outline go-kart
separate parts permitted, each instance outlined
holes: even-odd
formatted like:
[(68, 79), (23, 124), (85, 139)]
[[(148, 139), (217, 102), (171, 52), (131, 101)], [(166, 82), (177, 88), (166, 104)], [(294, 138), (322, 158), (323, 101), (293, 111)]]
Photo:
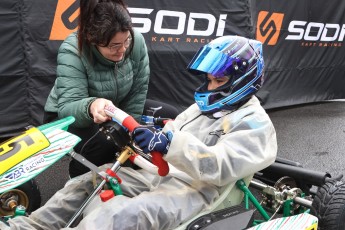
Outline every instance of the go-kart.
[[(255, 174), (251, 181), (239, 180), (236, 187), (243, 192), (243, 203), (235, 205), (230, 205), (231, 191), (226, 189), (210, 210), (205, 211), (180, 225), (177, 229), (318, 229), (345, 229), (345, 186), (340, 177), (332, 178), (330, 174), (304, 169), (299, 163), (279, 158), (271, 166)], [(115, 162), (112, 167), (105, 172), (101, 171), (94, 165), (73, 151), (73, 147), (80, 141), (78, 137), (66, 131), (69, 125), (74, 121), (74, 117), (68, 117), (36, 128), (32, 127), (22, 134), (5, 142), (0, 145), (0, 209), (7, 215), (1, 214), (1, 220), (5, 222), (9, 219), (22, 215), (27, 215), (32, 204), (30, 199), (25, 199), (18, 194), (26, 192), (20, 190), (20, 186), (31, 181), (37, 175), (53, 164), (63, 156), (67, 154), (81, 162), (101, 177), (102, 181), (89, 196), (66, 225), (66, 227), (73, 227), (82, 217), (83, 212), (93, 198), (99, 195), (104, 202), (116, 195), (122, 195), (120, 180), (115, 174), (128, 159), (140, 167), (153, 173), (163, 176), (169, 173), (169, 165), (163, 159), (160, 153), (154, 152), (147, 157), (132, 141), (130, 134), (133, 129), (139, 125), (132, 117), (117, 108), (109, 107), (107, 111), (114, 121), (108, 122), (102, 125), (100, 130), (109, 141), (113, 141), (122, 150), (117, 153)], [(145, 120), (154, 125), (158, 122), (163, 126), (165, 119), (160, 118), (146, 117)], [(105, 184), (109, 189), (102, 192)]]
[(41, 199), (40, 192), (34, 178), (72, 150), (75, 145), (81, 140), (78, 137), (66, 131), (68, 126), (76, 120), (72, 117), (68, 117), (57, 121), (37, 127), (30, 126), (25, 128), (25, 131), (7, 140), (0, 144), (0, 217), (4, 220), (29, 213), (40, 207), (41, 203)]

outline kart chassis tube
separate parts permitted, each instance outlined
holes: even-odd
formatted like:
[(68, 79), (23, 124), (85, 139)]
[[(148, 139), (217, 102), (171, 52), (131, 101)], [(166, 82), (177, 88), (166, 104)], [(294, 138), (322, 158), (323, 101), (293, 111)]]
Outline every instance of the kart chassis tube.
[(298, 178), (302, 180), (307, 183), (317, 186), (321, 186), (326, 182), (327, 178), (330, 178), (331, 176), (329, 173), (325, 172), (320, 172), (299, 167), (291, 165), (281, 164), (283, 163), (274, 162), (274, 163), (263, 170), (261, 172), (274, 175), (278, 173), (284, 175), (289, 176), (293, 178)]
[[(83, 212), (84, 210), (91, 201), (102, 189), (106, 182), (106, 181), (104, 178), (101, 182), (93, 191), (83, 203), (79, 209), (73, 216), (70, 220), (66, 225), (65, 227), (71, 227), (72, 225)], [(131, 154), (131, 150), (129, 148), (125, 148), (121, 153), (120, 155), (114, 164), (111, 168), (111, 171), (117, 172), (121, 167), (122, 164), (129, 158)]]
[[(300, 197), (296, 197), (293, 199), (296, 204), (299, 204), (305, 207), (310, 208), (312, 207), (312, 201), (310, 201), (304, 198)], [(265, 189), (268, 186), (259, 182), (255, 181), (252, 180), (250, 184), (250, 187), (260, 190), (261, 191)]]

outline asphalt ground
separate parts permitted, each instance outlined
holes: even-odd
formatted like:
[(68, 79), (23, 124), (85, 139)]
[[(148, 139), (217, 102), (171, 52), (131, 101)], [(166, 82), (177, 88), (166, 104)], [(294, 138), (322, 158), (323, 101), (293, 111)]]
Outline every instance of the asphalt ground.
[[(345, 100), (337, 100), (333, 101), (329, 101), (268, 110), (267, 111), (276, 129), (278, 144), (278, 156), (287, 159), (296, 161), (302, 164), (304, 168), (330, 173), (334, 177), (345, 173), (345, 162), (344, 158), (345, 146)], [(37, 182), (41, 192), (42, 200), (42, 205), (58, 190), (63, 187), (68, 178), (68, 169), (69, 157), (65, 157), (37, 177)]]

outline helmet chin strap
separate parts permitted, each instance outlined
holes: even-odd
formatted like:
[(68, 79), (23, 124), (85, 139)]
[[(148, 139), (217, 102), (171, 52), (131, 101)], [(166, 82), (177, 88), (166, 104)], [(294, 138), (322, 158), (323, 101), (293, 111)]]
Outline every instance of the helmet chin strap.
[(204, 115), (211, 119), (218, 119), (222, 117), (227, 115), (228, 114), (232, 113), (235, 109), (233, 110), (223, 110), (212, 113), (203, 113), (203, 115)]
[(221, 111), (219, 111), (212, 114), (213, 118), (216, 118), (217, 119), (222, 117), (232, 112), (233, 112), (233, 110), (229, 111), (225, 110)]

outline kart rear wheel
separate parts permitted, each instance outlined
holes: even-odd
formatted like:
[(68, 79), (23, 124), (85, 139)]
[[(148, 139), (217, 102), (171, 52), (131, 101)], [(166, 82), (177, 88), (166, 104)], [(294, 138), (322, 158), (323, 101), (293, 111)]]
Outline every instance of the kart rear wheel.
[(344, 181), (333, 180), (326, 183), (321, 187), (319, 188), (317, 193), (314, 198), (312, 205), (311, 214), (319, 218), (318, 230), (345, 230), (345, 185)]
[(35, 180), (29, 180), (29, 181), (15, 188), (5, 192), (5, 193), (0, 194), (0, 216), (10, 216), (14, 215), (14, 210), (10, 207), (13, 205), (21, 205), (25, 207), (27, 213), (30, 213), (40, 207), (41, 203), (41, 197), (40, 192), (36, 183)]

